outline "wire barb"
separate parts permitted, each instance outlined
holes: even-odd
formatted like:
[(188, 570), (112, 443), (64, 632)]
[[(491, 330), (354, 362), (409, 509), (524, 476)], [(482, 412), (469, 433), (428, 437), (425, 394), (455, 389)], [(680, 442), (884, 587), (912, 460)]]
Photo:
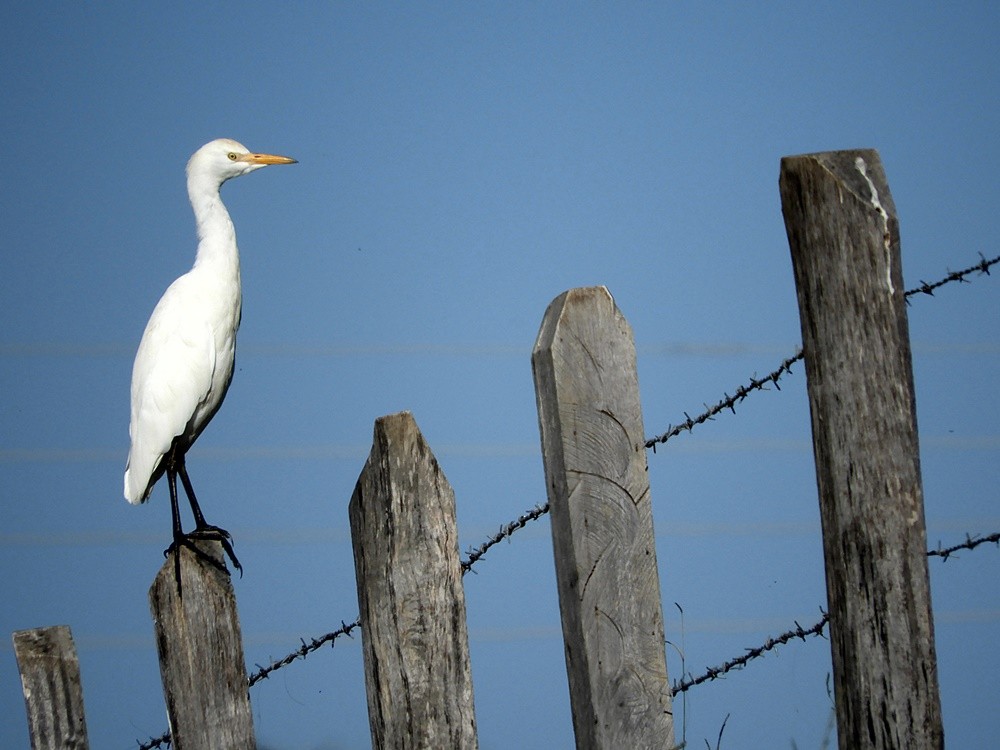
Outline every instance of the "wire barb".
[(646, 440), (645, 447), (655, 449), (658, 444), (665, 443), (672, 438), (685, 431), (691, 432), (694, 427), (714, 419), (716, 415), (728, 409), (735, 415), (735, 406), (753, 392), (759, 390), (767, 390), (768, 383), (772, 384), (779, 390), (778, 380), (786, 374), (790, 374), (792, 365), (802, 359), (804, 355), (800, 349), (796, 354), (784, 360), (777, 369), (762, 378), (752, 377), (747, 385), (742, 385), (738, 387), (732, 396), (724, 392), (724, 398), (714, 405), (710, 407), (693, 419), (687, 412), (683, 412), (685, 421), (675, 426), (669, 426), (666, 432)]
[(527, 523), (538, 519), (549, 512), (549, 503), (537, 505), (523, 514), (517, 519), (501, 526), (498, 532), (478, 546), (469, 550), (467, 558), (460, 563), (463, 575), (471, 570), (473, 566), (483, 557), (488, 550), (504, 539), (508, 539), (514, 532), (525, 527)]
[[(804, 358), (803, 352), (800, 348), (794, 355), (786, 359), (774, 370), (762, 378), (757, 378), (755, 374), (746, 386), (741, 385), (732, 396), (724, 392), (724, 398), (713, 406), (709, 407), (697, 417), (692, 418), (687, 412), (683, 412), (685, 421), (675, 426), (669, 424), (666, 432), (647, 439), (645, 443), (645, 448), (652, 448), (655, 454), (657, 445), (664, 443), (685, 431), (690, 432), (695, 427), (713, 419), (717, 414), (728, 409), (735, 415), (735, 405), (741, 402), (754, 391), (768, 390), (767, 385), (772, 384), (777, 390), (781, 390), (779, 381), (785, 374), (791, 374), (791, 366)], [(953, 282), (968, 282), (967, 277), (974, 273), (990, 275), (990, 268), (1000, 262), (1000, 255), (990, 259), (979, 253), (980, 258), (979, 262), (960, 271), (947, 273), (941, 280), (931, 283), (921, 281), (919, 286), (904, 292), (904, 299), (921, 292), (933, 297), (934, 290)]]
[(300, 638), (301, 646), (281, 659), (275, 661), (265, 667), (258, 665), (258, 670), (248, 677), (248, 687), (251, 687), (261, 680), (269, 677), (271, 673), (285, 666), (298, 659), (305, 657), (328, 643), (333, 647), (337, 638), (344, 636), (351, 637), (352, 632), (361, 626), (360, 618), (351, 623), (341, 622), (341, 627), (322, 636), (307, 642), (304, 638)]
[[(829, 622), (829, 614), (823, 611), (823, 617), (809, 628), (803, 628), (797, 621), (793, 621), (795, 626), (776, 638), (770, 638), (761, 645), (753, 648), (745, 649), (746, 653), (728, 660), (719, 666), (707, 668), (705, 672), (698, 676), (675, 682), (673, 688), (674, 695), (685, 692), (696, 685), (719, 678), (731, 671), (741, 669), (750, 661), (759, 657), (779, 646), (786, 644), (795, 638), (805, 641), (807, 636), (822, 636), (825, 628)], [(995, 532), (985, 536), (974, 536), (966, 533), (966, 541), (947, 548), (939, 548), (926, 551), (927, 557), (938, 556), (945, 562), (955, 551), (967, 549), (971, 550), (983, 544), (994, 543), (1000, 548), (1000, 532)]]
[(960, 271), (947, 273), (947, 275), (937, 282), (929, 283), (921, 280), (920, 285), (905, 292), (904, 296), (908, 298), (913, 295), (920, 293), (932, 296), (935, 290), (951, 282), (969, 283), (967, 276), (976, 273), (983, 275), (990, 275), (990, 267), (1000, 262), (1000, 255), (988, 260), (980, 251), (980, 262)]
[(982, 544), (989, 543), (993, 543), (1000, 547), (1000, 531), (986, 536), (973, 536), (967, 533), (965, 542), (946, 548), (941, 548), (940, 543), (937, 549), (928, 551), (928, 556), (938, 556), (942, 558), (942, 561), (946, 561), (956, 552), (960, 550), (971, 550)]
[(152, 750), (155, 748), (161, 748), (165, 746), (171, 746), (171, 736), (169, 731), (157, 738), (151, 738), (145, 743), (139, 743), (139, 750)]
[(717, 679), (731, 671), (740, 669), (752, 660), (757, 658), (774, 649), (778, 646), (786, 644), (795, 638), (805, 641), (807, 636), (821, 636), (829, 620), (829, 615), (824, 612), (822, 618), (812, 626), (804, 629), (796, 621), (794, 629), (789, 630), (775, 638), (769, 638), (762, 645), (752, 648), (746, 649), (744, 654), (733, 658), (716, 667), (710, 667), (701, 675), (676, 682), (673, 687), (673, 694), (682, 693), (699, 684)]

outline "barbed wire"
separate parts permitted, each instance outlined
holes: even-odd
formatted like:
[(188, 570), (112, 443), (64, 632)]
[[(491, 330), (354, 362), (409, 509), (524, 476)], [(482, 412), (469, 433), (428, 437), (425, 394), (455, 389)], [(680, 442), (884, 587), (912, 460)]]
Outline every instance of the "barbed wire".
[(527, 523), (538, 519), (549, 512), (549, 503), (537, 505), (532, 509), (527, 511), (514, 521), (501, 526), (498, 532), (477, 547), (468, 549), (468, 556), (461, 564), (463, 575), (470, 570), (475, 563), (479, 561), (488, 550), (503, 540), (509, 538), (514, 532), (525, 527)]
[[(344, 636), (350, 636), (353, 631), (361, 625), (360, 618), (350, 623), (342, 621), (340, 628), (310, 640), (301, 639), (301, 647), (266, 666), (256, 665), (259, 670), (248, 677), (248, 686), (251, 687), (262, 679), (266, 679), (271, 673), (317, 650), (328, 643), (333, 647), (337, 638)], [(514, 521), (503, 525), (498, 532), (477, 547), (469, 550), (467, 558), (461, 561), (462, 575), (466, 573), (485, 555), (488, 550), (520, 529), (524, 528), (529, 522), (537, 519), (548, 512), (549, 507), (547, 503), (527, 511)]]
[(783, 645), (796, 638), (805, 641), (807, 636), (821, 636), (829, 620), (829, 616), (825, 611), (820, 621), (808, 628), (802, 628), (796, 620), (794, 628), (774, 638), (769, 638), (761, 645), (753, 648), (747, 649), (745, 654), (733, 658), (716, 667), (710, 667), (701, 675), (676, 682), (673, 687), (674, 695), (685, 692), (691, 688), (702, 683), (720, 678), (730, 671), (743, 668), (748, 662), (761, 656), (779, 646)]
[(161, 748), (171, 745), (171, 735), (169, 731), (156, 738), (150, 738), (144, 743), (137, 741), (139, 750), (153, 750), (156, 748)]
[[(751, 661), (761, 657), (778, 647), (797, 639), (805, 641), (808, 636), (821, 637), (829, 622), (829, 614), (821, 610), (822, 618), (807, 629), (794, 620), (795, 627), (776, 637), (769, 638), (759, 646), (745, 649), (745, 653), (730, 659), (717, 666), (708, 667), (703, 673), (674, 682), (672, 688), (674, 696), (700, 684), (718, 679), (733, 671), (741, 670)], [(248, 688), (268, 677), (273, 672), (317, 650), (327, 643), (333, 645), (337, 638), (344, 635), (348, 636), (361, 625), (360, 619), (350, 623), (341, 622), (341, 628), (307, 642), (302, 639), (300, 648), (265, 667), (258, 664), (258, 671), (248, 678)], [(525, 526), (529, 521), (539, 519), (547, 510), (547, 506), (537, 506), (521, 515), (518, 520), (504, 525), (498, 533), (478, 547), (470, 550), (469, 555), (461, 564), (464, 575), (493, 546)], [(943, 563), (959, 550), (972, 550), (983, 544), (994, 543), (1000, 548), (1000, 531), (983, 536), (974, 536), (966, 533), (966, 541), (949, 547), (927, 550), (927, 557), (940, 556)], [(170, 744), (170, 733), (166, 732), (161, 736), (139, 744), (139, 750), (154, 750)]]
[(980, 252), (980, 262), (960, 271), (950, 272), (941, 280), (931, 283), (920, 280), (920, 286), (906, 291), (904, 295), (907, 299), (913, 295), (921, 293), (933, 296), (933, 291), (951, 282), (959, 282), (968, 283), (967, 276), (977, 272), (981, 275), (990, 275), (990, 267), (1000, 262), (1000, 255), (989, 260)]
[(943, 561), (947, 561), (955, 552), (962, 550), (971, 550), (982, 544), (989, 543), (997, 544), (1000, 548), (1000, 531), (983, 537), (966, 535), (966, 541), (962, 543), (943, 549), (939, 546), (937, 549), (928, 551), (928, 556), (940, 556)]
[[(775, 638), (770, 638), (758, 647), (747, 649), (745, 654), (731, 659), (716, 667), (710, 667), (701, 675), (676, 682), (673, 688), (675, 694), (684, 692), (698, 684), (717, 679), (730, 671), (744, 667), (748, 662), (765, 654), (778, 646), (783, 645), (796, 638), (803, 640), (809, 635), (822, 636), (825, 628), (829, 622), (829, 614), (821, 610), (823, 617), (809, 628), (802, 628), (796, 620), (794, 628)], [(937, 549), (927, 550), (927, 557), (939, 556), (944, 563), (956, 552), (962, 550), (972, 550), (983, 544), (994, 543), (1000, 548), (1000, 531), (984, 536), (974, 536), (966, 533), (966, 541), (946, 548), (941, 548), (940, 543)]]
[[(257, 670), (248, 677), (248, 688), (252, 687), (258, 682), (269, 677), (271, 673), (309, 655), (329, 643), (332, 648), (340, 636), (350, 637), (354, 630), (361, 627), (360, 618), (350, 623), (342, 621), (340, 628), (308, 641), (300, 638), (301, 644), (299, 648), (265, 666), (256, 663)], [(469, 550), (466, 557), (460, 563), (463, 576), (494, 546), (523, 528), (529, 523), (548, 513), (549, 504), (535, 506), (535, 507), (525, 512), (514, 521), (501, 526), (498, 532), (476, 547)], [(139, 750), (153, 750), (171, 745), (171, 735), (169, 731), (159, 737), (150, 739), (145, 743), (139, 743)]]
[[(722, 399), (713, 406), (705, 405), (705, 411), (693, 418), (684, 412), (685, 420), (677, 425), (668, 425), (666, 432), (646, 440), (645, 447), (652, 448), (655, 454), (657, 445), (661, 444), (685, 431), (690, 432), (695, 427), (713, 419), (716, 415), (727, 410), (735, 414), (735, 406), (755, 391), (766, 390), (769, 383), (780, 391), (779, 381), (785, 374), (791, 374), (791, 366), (804, 358), (803, 352), (800, 348), (795, 354), (787, 358), (774, 370), (762, 378), (752, 377), (749, 384), (739, 386), (731, 397), (727, 392)], [(932, 296), (936, 289), (954, 282), (969, 283), (967, 277), (975, 273), (982, 275), (990, 275), (990, 268), (1000, 262), (1000, 255), (990, 259), (979, 253), (980, 261), (962, 270), (953, 272), (949, 271), (941, 280), (931, 283), (921, 280), (919, 286), (906, 291), (903, 297), (907, 299), (914, 295), (922, 293)]]
[(694, 427), (711, 420), (718, 414), (728, 409), (735, 415), (735, 406), (743, 400), (754, 391), (765, 390), (769, 382), (780, 391), (779, 379), (784, 375), (791, 373), (791, 366), (804, 358), (801, 348), (796, 354), (784, 360), (777, 369), (762, 378), (753, 377), (747, 386), (742, 385), (737, 388), (733, 396), (724, 392), (724, 398), (712, 407), (706, 406), (706, 410), (696, 417), (692, 418), (684, 411), (685, 421), (677, 425), (668, 425), (667, 431), (660, 435), (647, 439), (644, 445), (655, 453), (657, 445), (663, 443), (685, 431), (691, 431)]
[[(739, 386), (732, 396), (724, 392), (724, 398), (694, 418), (684, 411), (685, 421), (675, 426), (669, 425), (666, 432), (646, 440), (645, 447), (657, 452), (655, 447), (684, 432), (713, 419), (718, 414), (728, 409), (735, 415), (735, 406), (755, 391), (766, 390), (769, 383), (780, 389), (779, 380), (786, 374), (791, 374), (791, 366), (804, 357), (801, 349), (794, 355), (787, 358), (773, 371), (762, 378), (752, 377), (748, 384)], [(684, 692), (696, 685), (716, 679), (730, 671), (742, 668), (750, 661), (796, 638), (804, 640), (808, 635), (820, 636), (830, 617), (825, 612), (823, 618), (811, 627), (803, 629), (796, 621), (796, 627), (716, 667), (710, 667), (704, 674), (674, 684), (674, 694)], [(299, 648), (266, 666), (256, 665), (259, 669), (247, 678), (249, 688), (275, 671), (309, 655), (328, 643), (333, 647), (338, 637), (347, 636), (362, 625), (359, 619), (351, 623), (342, 622), (340, 628), (306, 642), (303, 638)], [(495, 545), (549, 512), (549, 503), (537, 505), (514, 520), (501, 526), (498, 532), (476, 547), (470, 549), (461, 564), (463, 576)], [(967, 277), (974, 273), (990, 275), (990, 268), (1000, 262), (1000, 255), (989, 260), (980, 252), (980, 262), (962, 270), (948, 273), (944, 278), (932, 283), (921, 281), (921, 286), (905, 291), (904, 298), (921, 293), (932, 296), (935, 290), (949, 283), (968, 283)], [(941, 557), (945, 561), (956, 551), (973, 548), (988, 542), (995, 542), (1000, 548), (1000, 532), (981, 537), (967, 535), (966, 542), (944, 549), (931, 550), (927, 554)], [(145, 743), (139, 743), (139, 750), (152, 750), (170, 745), (170, 732), (155, 738), (151, 738)]]
[(267, 679), (271, 673), (283, 667), (300, 658), (304, 658), (310, 653), (317, 650), (328, 643), (333, 647), (337, 638), (344, 636), (351, 637), (351, 633), (356, 629), (361, 627), (360, 618), (351, 623), (341, 622), (341, 627), (318, 638), (313, 638), (307, 643), (304, 639), (300, 639), (301, 645), (297, 650), (293, 651), (281, 659), (277, 660), (266, 666), (256, 665), (258, 670), (248, 677), (248, 687), (252, 687), (262, 679)]

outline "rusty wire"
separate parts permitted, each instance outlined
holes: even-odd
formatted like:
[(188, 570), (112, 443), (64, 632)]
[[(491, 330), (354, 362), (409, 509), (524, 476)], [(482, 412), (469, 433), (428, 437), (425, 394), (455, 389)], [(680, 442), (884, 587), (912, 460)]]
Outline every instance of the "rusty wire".
[[(735, 415), (735, 406), (755, 391), (767, 390), (770, 383), (780, 390), (779, 380), (786, 374), (790, 374), (792, 365), (804, 358), (801, 348), (796, 354), (787, 358), (774, 370), (762, 378), (752, 377), (747, 385), (740, 385), (731, 396), (726, 392), (723, 399), (693, 418), (684, 412), (685, 420), (677, 425), (668, 425), (667, 431), (646, 440), (645, 447), (657, 452), (655, 447), (684, 432), (713, 419), (716, 415), (728, 409)], [(803, 628), (796, 622), (794, 628), (716, 667), (711, 667), (699, 676), (676, 682), (673, 688), (674, 694), (685, 692), (696, 685), (719, 678), (730, 671), (740, 669), (750, 661), (796, 638), (803, 640), (808, 636), (821, 636), (830, 616), (824, 613), (820, 621), (808, 628)], [(268, 677), (271, 673), (307, 656), (328, 643), (333, 647), (337, 638), (345, 635), (349, 637), (361, 624), (359, 619), (349, 623), (342, 622), (341, 627), (308, 642), (302, 638), (300, 647), (267, 666), (256, 665), (259, 669), (248, 678), (248, 688)], [(501, 526), (498, 532), (476, 547), (469, 550), (467, 558), (460, 562), (463, 576), (495, 545), (549, 512), (549, 503), (537, 505), (514, 520)], [(948, 273), (940, 280), (930, 283), (921, 280), (920, 285), (904, 292), (904, 299), (920, 293), (933, 296), (935, 290), (950, 283), (968, 283), (967, 277), (975, 273), (990, 275), (990, 268), (1000, 262), (1000, 255), (988, 259), (980, 252), (980, 262), (962, 270)], [(1000, 546), (1000, 531), (983, 537), (967, 535), (966, 541), (952, 547), (927, 551), (928, 556), (940, 556), (944, 561), (959, 550), (970, 550), (984, 543), (993, 542)], [(145, 743), (139, 743), (139, 750), (152, 750), (170, 745), (170, 733), (166, 732), (158, 738), (151, 738)]]

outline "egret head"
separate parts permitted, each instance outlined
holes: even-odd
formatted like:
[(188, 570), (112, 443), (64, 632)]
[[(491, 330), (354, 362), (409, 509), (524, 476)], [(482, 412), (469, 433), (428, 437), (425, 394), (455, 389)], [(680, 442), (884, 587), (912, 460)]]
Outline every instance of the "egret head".
[(240, 176), (269, 165), (296, 163), (296, 160), (289, 157), (251, 152), (243, 145), (231, 139), (217, 139), (206, 144), (196, 151), (188, 162), (187, 171), (189, 180), (208, 180), (219, 185), (232, 178)]

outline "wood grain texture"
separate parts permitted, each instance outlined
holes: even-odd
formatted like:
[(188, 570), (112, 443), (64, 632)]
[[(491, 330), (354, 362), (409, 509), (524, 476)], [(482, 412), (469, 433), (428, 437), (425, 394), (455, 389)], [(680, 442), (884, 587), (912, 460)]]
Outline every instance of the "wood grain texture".
[(12, 638), (21, 679), (27, 714), (32, 750), (85, 750), (89, 747), (83, 701), (79, 663), (69, 626), (53, 626), (14, 632)]
[(651, 505), (632, 330), (604, 286), (570, 290), (553, 301), (545, 313), (532, 358), (548, 495), (551, 509), (552, 534), (575, 733), (578, 748), (673, 748), (673, 723)]
[[(173, 553), (169, 555), (149, 591), (149, 597), (173, 750), (253, 750), (256, 746), (236, 601), (229, 575), (182, 546), (181, 553), (182, 597), (178, 593), (175, 579)], [(200, 549), (222, 563), (224, 559), (220, 542), (204, 540), (196, 542)]]
[(477, 739), (464, 598), (457, 535), (454, 494), (411, 414), (405, 412), (380, 418), (375, 422), (373, 448), (357, 483), (349, 508), (361, 619), (367, 695), (373, 748), (437, 748), (476, 749)]
[(869, 149), (786, 157), (781, 163), (780, 190), (799, 303), (823, 532), (840, 749), (860, 750), (866, 748), (942, 748), (943, 741), (926, 552), (926, 538), (909, 336), (901, 268), (899, 222), (878, 153)]

